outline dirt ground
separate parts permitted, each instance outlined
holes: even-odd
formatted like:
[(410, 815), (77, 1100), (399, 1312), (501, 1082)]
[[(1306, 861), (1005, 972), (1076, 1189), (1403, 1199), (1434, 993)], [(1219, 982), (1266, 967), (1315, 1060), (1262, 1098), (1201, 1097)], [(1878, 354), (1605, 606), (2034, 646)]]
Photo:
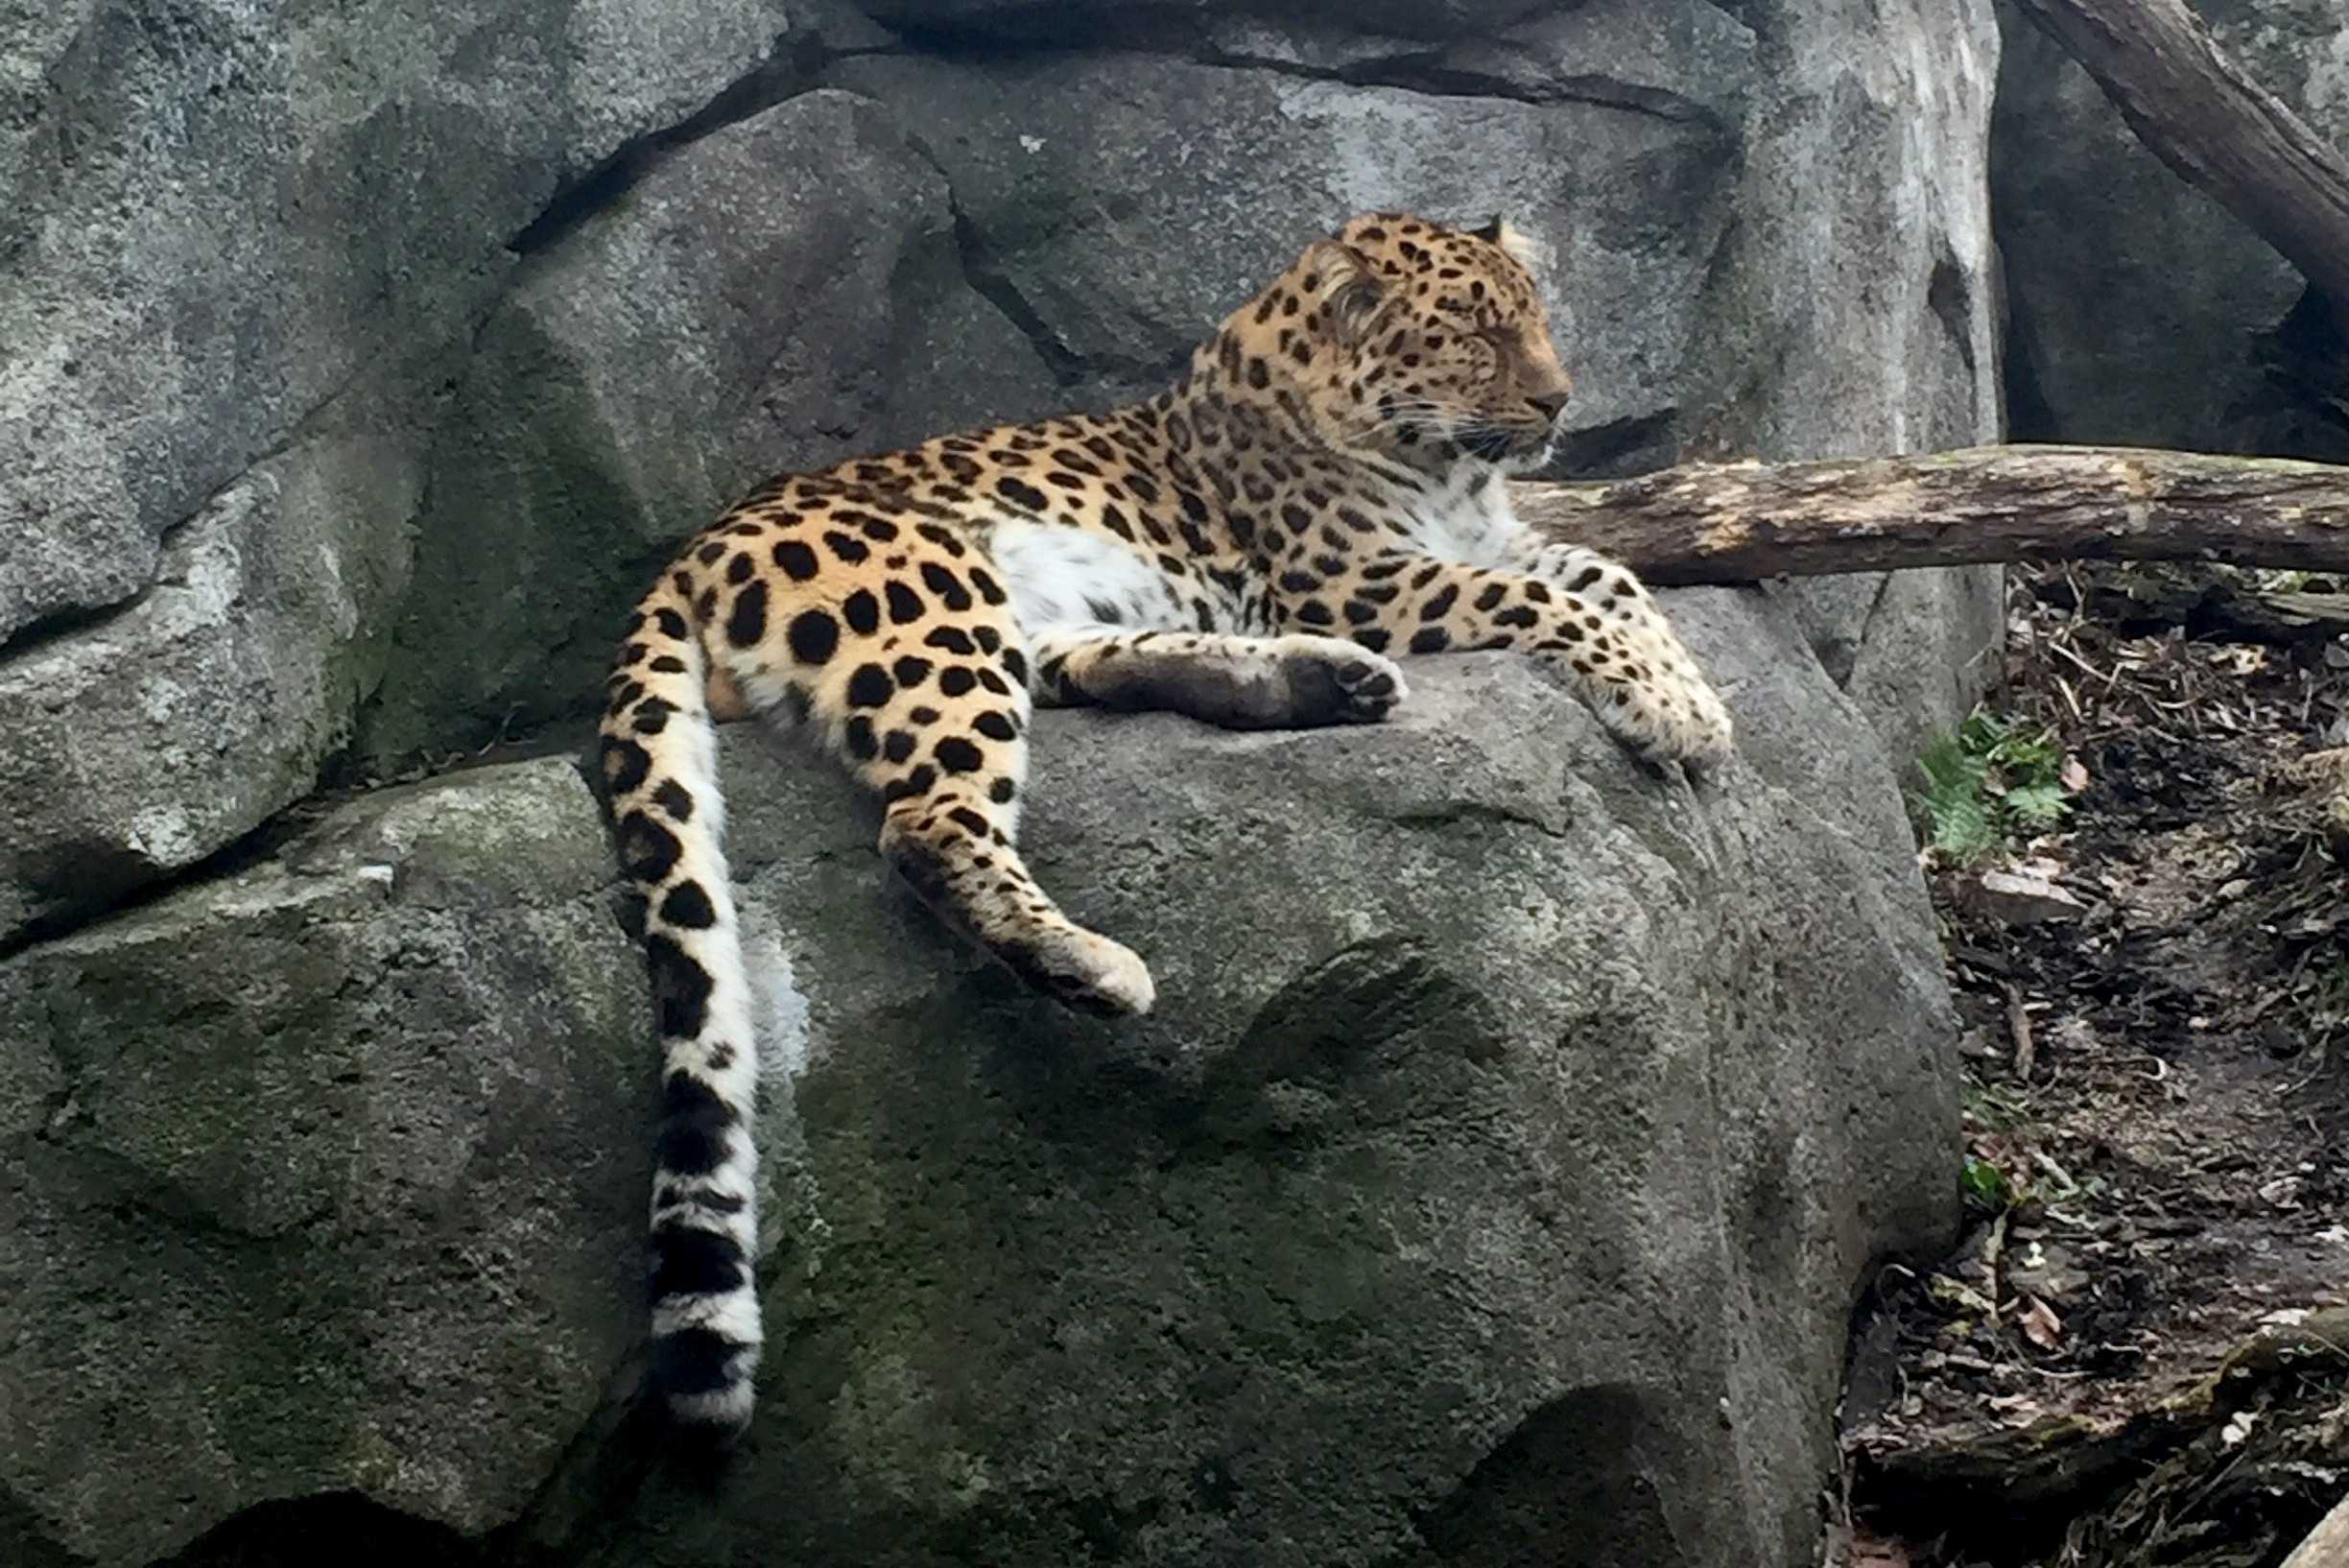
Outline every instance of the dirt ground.
[[(2214, 612), (2205, 584), (2244, 605), (2320, 604), (2340, 585), (2278, 575), (2054, 566), (2012, 572), (2007, 678), (1986, 706), (2053, 731), (2069, 810), (2054, 827), (1961, 867), (1927, 856), (1965, 1030), (1968, 1228), (1957, 1253), (1928, 1271), (1888, 1271), (1861, 1318), (1845, 1407), (1846, 1480), (1825, 1558), (1839, 1568), (2264, 1567), (2277, 1563), (2349, 1485), (2349, 640), (2278, 617)], [(1986, 891), (1983, 870), (2020, 871), (2020, 882)]]

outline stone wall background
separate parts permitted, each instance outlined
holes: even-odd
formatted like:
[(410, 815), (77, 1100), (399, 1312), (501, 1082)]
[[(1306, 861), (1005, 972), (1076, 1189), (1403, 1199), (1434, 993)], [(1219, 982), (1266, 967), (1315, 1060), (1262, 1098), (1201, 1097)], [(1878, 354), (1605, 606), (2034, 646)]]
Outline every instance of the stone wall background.
[[(1985, 0), (1362, 0), (1361, 4), (717, 0), (0, 0), (0, 1562), (227, 1568), (347, 1557), (480, 1564), (758, 1561), (1364, 1564), (1807, 1562), (1852, 1297), (1876, 1259), (1933, 1248), (1955, 1215), (1951, 1019), (1896, 779), (1922, 730), (1964, 711), (2000, 634), (1997, 572), (1921, 573), (1671, 596), (1741, 718), (1742, 760), (1707, 790), (1640, 772), (1558, 692), (1509, 660), (1430, 666), (1405, 724), (1351, 736), (1229, 737), (1156, 719), (1047, 716), (1031, 843), (1058, 891), (1161, 964), (1167, 1008), (1130, 1038), (1049, 1016), (881, 891), (868, 820), (836, 779), (730, 739), (739, 864), (771, 992), (767, 1300), (780, 1330), (748, 1477), (722, 1505), (649, 1484), (630, 1420), (649, 1081), (639, 983), (571, 744), (629, 602), (664, 548), (752, 478), (961, 424), (1091, 405), (1143, 388), (1308, 236), (1368, 205), (1520, 219), (1555, 251), (1549, 285), (1580, 390), (1566, 472), (1619, 473), (1688, 457), (1853, 455), (1996, 440), (2003, 367), (1984, 160), (2000, 40)], [(526, 760), (459, 767), (502, 739)]]
[[(1555, 249), (1551, 285), (1581, 392), (1567, 472), (1620, 472), (1692, 456), (1821, 457), (1965, 444), (1998, 436), (2000, 370), (1981, 163), (1997, 39), (1978, 5), (1483, 0), (1419, 10), (1282, 5), (643, 5), (602, 0), (305, 6), (291, 0), (87, 0), (27, 12), (0, 64), (0, 201), (19, 215), (0, 248), (0, 708), (24, 716), (0, 766), (0, 940), (68, 922), (228, 850), (319, 784), (397, 775), (581, 714), (624, 606), (664, 548), (753, 477), (967, 423), (1096, 404), (1156, 384), (1190, 344), (1318, 229), (1371, 204), (1520, 217)], [(1827, 664), (1903, 749), (1962, 709), (1999, 628), (1991, 572), (1808, 583), (1790, 593)]]

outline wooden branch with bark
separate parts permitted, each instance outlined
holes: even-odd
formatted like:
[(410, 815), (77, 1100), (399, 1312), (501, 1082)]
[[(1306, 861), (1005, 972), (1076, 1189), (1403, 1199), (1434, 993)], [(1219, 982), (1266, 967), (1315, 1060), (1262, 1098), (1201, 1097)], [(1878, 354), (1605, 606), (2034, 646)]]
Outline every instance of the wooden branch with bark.
[(2281, 1568), (2349, 1568), (2349, 1495), (2345, 1495), (2286, 1560)]
[(2017, 7), (2087, 70), (2145, 145), (2181, 177), (2214, 198), (2292, 263), (2339, 313), (2349, 309), (2349, 160), (2275, 96), (2265, 90), (2220, 48), (2205, 23), (2181, 0), (2013, 0)]
[(1778, 575), (1817, 575), (2047, 558), (2190, 560), (2349, 574), (2349, 466), (2135, 448), (2015, 445), (1855, 461), (1684, 465), (1620, 481), (1582, 484), (1519, 483), (1512, 487), (1518, 513), (1541, 533), (1614, 556), (1658, 584), (1742, 582)]

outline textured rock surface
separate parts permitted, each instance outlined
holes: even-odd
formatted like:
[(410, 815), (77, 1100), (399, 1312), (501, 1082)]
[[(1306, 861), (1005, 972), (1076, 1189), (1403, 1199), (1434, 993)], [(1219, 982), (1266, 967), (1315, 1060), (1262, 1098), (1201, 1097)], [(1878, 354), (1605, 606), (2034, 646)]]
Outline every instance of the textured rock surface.
[(376, 677), (380, 615), (406, 568), (405, 520), (421, 492), (420, 442), (407, 417), (414, 394), (348, 395), (320, 418), (298, 446), (244, 473), (167, 538), (154, 582), (103, 621), (0, 660), (0, 710), (12, 716), (12, 745), (0, 753), (0, 946), (26, 922), (86, 914), (126, 891), (193, 866), (313, 789), (320, 764), (348, 737), (351, 707)]
[(610, 912), (606, 843), (577, 769), (558, 760), (378, 795), (342, 811), (279, 860), (0, 963), (0, 1561), (39, 1561), (35, 1542), (102, 1564), (151, 1562), (236, 1510), (274, 1499), (352, 1489), (406, 1512), (478, 1532), (515, 1514), (596, 1407), (612, 1368), (639, 1333), (646, 1102), (639, 972)]
[(978, 421), (987, 410), (1051, 407), (1053, 380), (1029, 342), (963, 283), (943, 180), (877, 105), (845, 92), (819, 89), (692, 143), (648, 177), (629, 198), (535, 258), (486, 322), (430, 463), (414, 578), (359, 744), (368, 755), (398, 760), (455, 733), (474, 735), (578, 710), (581, 693), (600, 690), (617, 620), (669, 547), (770, 471), (905, 444), (940, 423)]
[(1704, 791), (1643, 773), (1530, 666), (1494, 654), (1417, 663), (1407, 719), (1371, 730), (1228, 736), (1166, 717), (1045, 716), (1029, 837), (1039, 870), (1080, 915), (1130, 940), (1156, 964), (1165, 1007), (1139, 1029), (1080, 1025), (1026, 996), (881, 885), (871, 814), (838, 778), (735, 734), (726, 750), (735, 843), (767, 1007), (773, 1357), (749, 1461), (724, 1497), (599, 1494), (591, 1523), (527, 1505), (562, 1452), (599, 1467), (589, 1413), (629, 1367), (648, 1102), (639, 994), (589, 803), (567, 761), (486, 770), (344, 806), (276, 862), (0, 964), (0, 1034), (21, 1043), (0, 1078), (0, 1492), (51, 1541), (104, 1564), (144, 1562), (261, 1498), (346, 1490), (473, 1536), (510, 1519), (493, 1561), (534, 1540), (569, 1562), (1207, 1562), (1738, 1564), (1808, 1562), (1851, 1294), (1871, 1255), (1935, 1245), (1954, 1217), (1955, 1108), (1939, 957), (1880, 747), (1760, 595), (1708, 590), (1673, 601), (1741, 716), (1744, 759)]
[[(2349, 433), (2285, 413), (2266, 392), (2253, 354), (2253, 335), (2276, 326), (2303, 290), (2297, 272), (2211, 199), (2181, 180), (2142, 146), (2086, 73), (2017, 13), (2002, 11), (2008, 49), (1992, 144), (1993, 186), (2014, 315), (2017, 435), (2037, 439), (2274, 453), (2349, 462)], [(2200, 0), (2195, 8), (2251, 76), (2340, 145), (2349, 145), (2349, 19), (2334, 0)]]
[[(1013, 50), (995, 62), (895, 52), (843, 60), (834, 78), (898, 108), (934, 148), (989, 268), (1046, 326), (1082, 401), (1164, 386), (1205, 330), (1295, 254), (1301, 234), (1383, 204), (1463, 217), (1504, 211), (1553, 241), (1546, 287), (1579, 384), (1574, 421), (1588, 451), (1613, 456), (1625, 438), (1669, 416), (1686, 368), (1705, 265), (1730, 218), (1740, 98), (1753, 72), (1753, 39), (1718, 10), (1678, 7), (1664, 24), (1611, 3), (1526, 24), (1505, 38), (1459, 47), (1463, 62), (1354, 60), (1341, 81), (1320, 65), (1316, 35), (1258, 38), (1251, 54), (1201, 46), (1214, 64), (1137, 47)], [(1474, 71), (1487, 53), (1534, 77), (1578, 54), (1632, 79), (1583, 94)], [(1455, 70), (1469, 81), (1429, 90)]]
[(779, 0), (647, 7), (595, 0), (437, 4), (386, 0), (322, 9), (273, 0), (86, 0), (74, 6), (11, 6), (0, 55), (0, 206), (12, 214), (0, 267), (0, 447), (12, 455), (0, 475), (0, 642), (39, 619), (105, 608), (143, 590), (159, 569), (162, 535), (385, 355), (461, 329), (512, 261), (505, 248), (558, 190), (632, 138), (685, 118), (765, 55), (786, 24)]
[(1085, 917), (1129, 938), (1156, 964), (1168, 1011), (1123, 1035), (1072, 1027), (981, 973), (941, 994), (926, 962), (955, 962), (920, 918), (853, 902), (870, 823), (844, 821), (827, 779), (736, 788), (751, 903), (787, 962), (785, 1051), (805, 1064), (768, 1139), (785, 1172), (774, 1316), (793, 1348), (768, 1383), (758, 1464), (724, 1510), (661, 1496), (588, 1561), (681, 1564), (767, 1550), (804, 1560), (1383, 1563), (1807, 1563), (1852, 1281), (1872, 1249), (1930, 1244), (1946, 1223), (1951, 1115), (1938, 962), (1873, 739), (1765, 620), (1725, 594), (1677, 598), (1707, 655), (1732, 677), (1752, 762), (1702, 797), (1642, 777), (1554, 688), (1500, 657), (1421, 666), (1411, 718), (1388, 729), (1225, 740), (1173, 721), (1070, 720), (1050, 733), (1046, 763), (1087, 736), (1119, 736), (1082, 784), (1047, 777), (1033, 833), (1039, 868)]
[[(955, 426), (1094, 403), (1146, 383), (1314, 229), (1376, 203), (1515, 213), (1549, 232), (1567, 353), (1581, 381), (1570, 464), (1610, 471), (1720, 452), (1786, 457), (1962, 443), (1997, 433), (1981, 147), (1996, 39), (1983, 5), (1594, 0), (1566, 9), (1486, 3), (1076, 8), (1007, 3), (621, 5), (611, 0), (423, 7), (380, 0), (318, 13), (268, 0), (93, 0), (76, 9), (23, 8), (0, 63), (0, 196), (28, 219), (0, 238), (0, 689), (96, 691), (89, 671), (119, 671), (93, 713), (221, 715), (154, 748), (163, 766), (32, 766), (85, 748), (78, 702), (36, 701), (0, 783), (0, 820), (16, 835), (0, 872), (0, 943), (220, 851), (320, 776), (403, 772), (593, 701), (595, 666), (652, 555), (746, 477)], [(1970, 694), (1970, 656), (1997, 635), (1985, 572), (1830, 592), (1805, 612), (1896, 745)], [(289, 589), (175, 625), (169, 664), (137, 652), (200, 538)]]
[[(1692, 455), (1840, 456), (1940, 449), (1999, 440), (2003, 432), (1995, 259), (1986, 201), (1985, 141), (2000, 62), (2000, 36), (1987, 0), (1768, 0), (1740, 12), (1761, 33), (1772, 73), (1766, 108), (1754, 114), (1737, 205), (1747, 224), (1745, 243), (1725, 259), (1727, 281), (1712, 295), (1706, 341), (1753, 346), (1719, 365), (1709, 381), (1707, 432), (1694, 439)], [(1785, 589), (1828, 670), (1859, 701), (1904, 767), (1932, 729), (1955, 725), (1985, 687), (2005, 627), (1999, 571), (1985, 567), (1793, 582)]]

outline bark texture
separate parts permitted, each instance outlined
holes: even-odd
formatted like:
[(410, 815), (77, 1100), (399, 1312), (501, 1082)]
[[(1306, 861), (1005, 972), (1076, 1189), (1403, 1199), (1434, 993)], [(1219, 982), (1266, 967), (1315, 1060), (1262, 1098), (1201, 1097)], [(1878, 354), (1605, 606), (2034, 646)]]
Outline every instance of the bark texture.
[(2349, 572), (2349, 466), (2130, 448), (2001, 446), (1906, 457), (1778, 464), (1694, 464), (1600, 485), (1523, 484), (1514, 487), (1519, 513), (1541, 531), (1615, 556), (1658, 584), (1724, 583), (1782, 575), (1804, 576), (2057, 558), (2200, 560)]

